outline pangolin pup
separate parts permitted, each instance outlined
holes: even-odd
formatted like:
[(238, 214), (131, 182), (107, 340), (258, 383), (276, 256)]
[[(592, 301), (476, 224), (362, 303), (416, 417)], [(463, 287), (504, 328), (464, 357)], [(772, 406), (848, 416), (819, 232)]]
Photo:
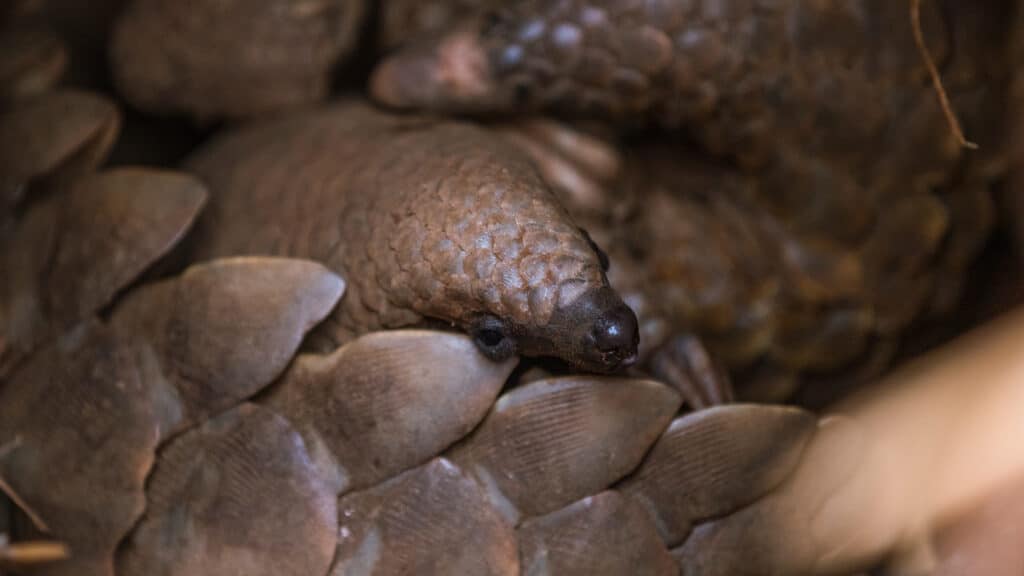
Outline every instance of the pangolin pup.
[(599, 250), (575, 224), (546, 187), (527, 158), (495, 136), (472, 125), (428, 118), (389, 116), (357, 102), (341, 104), (243, 128), (220, 136), (187, 161), (187, 167), (206, 181), (211, 191), (211, 205), (197, 228), (193, 254), (200, 259), (249, 253), (315, 258), (341, 274), (349, 284), (342, 302), (310, 344), (324, 351), (360, 333), (440, 321), (471, 333), (484, 354), (496, 359), (515, 354), (558, 357), (583, 370), (611, 371), (634, 362), (639, 337), (635, 315), (608, 285)]

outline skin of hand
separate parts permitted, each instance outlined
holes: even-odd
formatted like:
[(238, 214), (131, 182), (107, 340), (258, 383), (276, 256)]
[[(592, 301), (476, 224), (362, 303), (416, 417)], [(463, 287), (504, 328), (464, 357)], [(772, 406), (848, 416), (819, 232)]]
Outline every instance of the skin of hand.
[(485, 355), (498, 360), (515, 354), (558, 357), (583, 370), (608, 372), (633, 363), (639, 341), (635, 315), (609, 286), (597, 249), (552, 195), (528, 159), (500, 137), (471, 125), (425, 118), (390, 116), (361, 104), (347, 103), (254, 126), (221, 136), (186, 162), (211, 188), (211, 204), (201, 220), (194, 245), (199, 259), (234, 254), (275, 254), (317, 259), (346, 278), (350, 290), (320, 332), (322, 348), (332, 348), (356, 333), (438, 322), (469, 332)]
[[(1019, 439), (1024, 436), (1024, 421), (1018, 415), (1024, 399), (1024, 357), (1019, 353), (1024, 331), (1024, 310), (1017, 310), (914, 362), (830, 410), (832, 416), (824, 418), (790, 477), (773, 493), (745, 509), (698, 526), (682, 548), (676, 550), (686, 573), (731, 574), (741, 566), (758, 566), (758, 574), (839, 574), (868, 566), (893, 550), (916, 550), (923, 537), (975, 507), (989, 495), (1021, 478), (1024, 471), (1024, 454)], [(731, 553), (738, 549), (748, 551), (742, 555)]]

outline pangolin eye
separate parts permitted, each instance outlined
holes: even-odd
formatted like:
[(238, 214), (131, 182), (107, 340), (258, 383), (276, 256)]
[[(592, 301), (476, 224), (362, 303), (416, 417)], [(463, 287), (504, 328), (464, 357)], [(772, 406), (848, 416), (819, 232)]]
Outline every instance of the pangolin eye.
[(477, 333), (477, 339), (481, 345), (488, 348), (492, 348), (500, 345), (505, 336), (500, 330), (484, 329)]
[(495, 360), (503, 360), (512, 356), (515, 352), (514, 342), (508, 337), (505, 325), (501, 320), (492, 316), (483, 316), (475, 322), (470, 331), (478, 348), (488, 357)]

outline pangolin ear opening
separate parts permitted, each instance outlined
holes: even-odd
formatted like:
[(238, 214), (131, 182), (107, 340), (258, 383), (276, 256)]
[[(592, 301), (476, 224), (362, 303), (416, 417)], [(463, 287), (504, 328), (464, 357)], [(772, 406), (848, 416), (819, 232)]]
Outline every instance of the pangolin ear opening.
[(495, 361), (503, 361), (515, 355), (517, 351), (515, 343), (505, 323), (496, 317), (489, 315), (483, 315), (472, 321), (469, 332), (478, 349), (487, 357)]
[(610, 261), (607, 255), (593, 240), (587, 230), (581, 227), (578, 227), (581, 232), (591, 247), (597, 255), (603, 271), (608, 272), (610, 265)]

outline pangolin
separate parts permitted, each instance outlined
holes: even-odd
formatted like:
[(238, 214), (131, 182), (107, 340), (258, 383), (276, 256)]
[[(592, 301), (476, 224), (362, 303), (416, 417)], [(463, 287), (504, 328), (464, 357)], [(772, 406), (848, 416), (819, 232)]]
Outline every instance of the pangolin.
[(439, 321), (469, 332), (485, 355), (498, 360), (515, 354), (558, 357), (583, 370), (610, 371), (633, 363), (638, 341), (636, 316), (608, 285), (600, 252), (563, 209), (525, 156), (501, 139), (473, 125), (437, 119), (387, 115), (360, 103), (346, 102), (228, 132), (198, 152), (185, 164), (209, 185), (212, 201), (200, 222), (194, 244), (197, 259), (240, 254), (266, 254), (313, 258), (341, 274), (350, 285), (342, 303), (311, 341), (315, 349), (330, 349), (359, 333)]

